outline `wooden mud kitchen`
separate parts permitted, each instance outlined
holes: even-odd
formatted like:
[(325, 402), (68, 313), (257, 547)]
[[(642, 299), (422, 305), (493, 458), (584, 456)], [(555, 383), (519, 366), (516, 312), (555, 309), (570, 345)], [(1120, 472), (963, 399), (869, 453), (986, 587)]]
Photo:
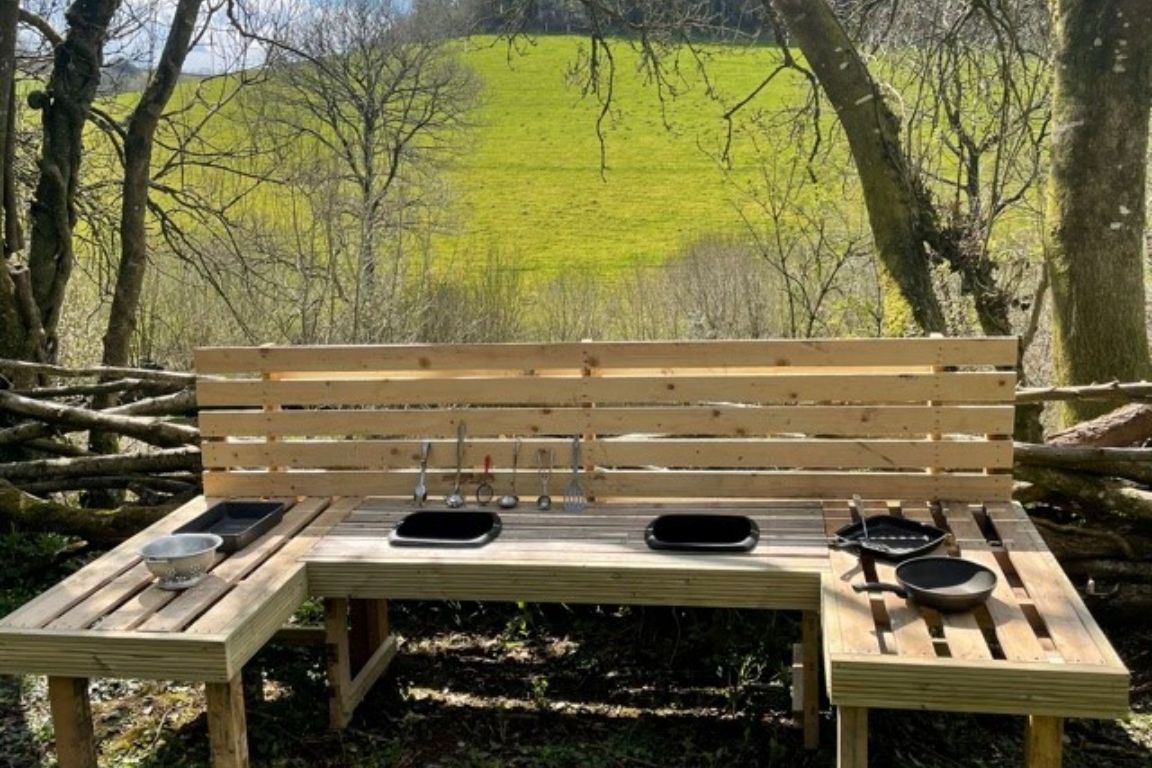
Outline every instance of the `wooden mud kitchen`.
[[(1026, 764), (1031, 768), (1059, 766), (1064, 717), (1115, 718), (1128, 714), (1128, 673), (1022, 509), (1010, 499), (1017, 342), (1011, 338), (893, 339), (211, 348), (196, 352), (205, 493), (0, 621), (0, 672), (47, 674), (61, 768), (97, 765), (86, 683), (95, 676), (205, 682), (213, 762), (217, 768), (248, 766), (242, 668), (309, 596), (324, 598), (332, 727), (342, 728), (399, 649), (387, 619), (387, 599), (441, 599), (734, 607), (801, 612), (798, 694), (806, 746), (817, 747), (821, 682), (836, 713), (838, 766), (866, 767), (870, 708), (997, 713), (1026, 716)], [(142, 546), (193, 522), (220, 501), (279, 498), (288, 507), (276, 524), (242, 549), (215, 556), (205, 577), (182, 591), (159, 587), (139, 554)], [(517, 506), (476, 503), (516, 479), (525, 496)], [(551, 465), (551, 505), (536, 503), (538, 471)], [(911, 599), (891, 591), (856, 591), (864, 583), (901, 580)], [(972, 598), (961, 611), (934, 600), (952, 590)], [(960, 584), (943, 583), (953, 570), (965, 574)], [(939, 557), (916, 569), (914, 554)]]

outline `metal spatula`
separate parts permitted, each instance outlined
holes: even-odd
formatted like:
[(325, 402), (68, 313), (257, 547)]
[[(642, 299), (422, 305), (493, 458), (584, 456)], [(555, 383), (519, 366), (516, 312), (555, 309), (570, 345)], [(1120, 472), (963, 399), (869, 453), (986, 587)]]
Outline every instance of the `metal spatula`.
[(572, 438), (572, 472), (570, 480), (564, 491), (563, 506), (565, 511), (571, 513), (579, 513), (585, 509), (587, 502), (587, 497), (579, 478), (580, 466), (580, 436)]

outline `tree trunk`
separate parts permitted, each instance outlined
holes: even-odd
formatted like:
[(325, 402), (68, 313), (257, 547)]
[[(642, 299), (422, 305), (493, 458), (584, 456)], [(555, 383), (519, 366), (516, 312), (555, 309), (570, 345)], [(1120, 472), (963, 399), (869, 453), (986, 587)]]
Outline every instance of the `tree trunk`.
[[(161, 58), (128, 123), (124, 145), (124, 175), (120, 226), (121, 242), (121, 256), (107, 330), (104, 336), (103, 365), (108, 366), (124, 366), (128, 364), (129, 347), (134, 330), (147, 262), (146, 217), (150, 176), (150, 163), (154, 136), (158, 123), (179, 79), (195, 26), (202, 0), (179, 0)], [(113, 401), (95, 407), (112, 406)]]
[(75, 199), (82, 153), (83, 129), (100, 80), (104, 44), (111, 19), (121, 0), (75, 0), (64, 15), (69, 25), (63, 43), (55, 48), (53, 69), (46, 92), (37, 101), (42, 111), (43, 138), (39, 163), (39, 177), (31, 212), (31, 234), (29, 254), (33, 293), (46, 337), (36, 355), (42, 359), (54, 359), (58, 346), (56, 333), (67, 283), (73, 266), (72, 234), (76, 220)]
[[(150, 163), (155, 132), (163, 112), (178, 82), (194, 31), (202, 0), (178, 0), (162, 54), (154, 72), (129, 120), (124, 143), (124, 174), (120, 223), (121, 255), (114, 294), (105, 335), (102, 363), (106, 366), (126, 366), (129, 361), (129, 348), (135, 328), (148, 258), (146, 223), (150, 178)], [(89, 449), (99, 453), (115, 453), (118, 447), (116, 435), (94, 430), (90, 435)], [(119, 400), (118, 393), (103, 393), (94, 398), (92, 407), (101, 410), (115, 406)], [(94, 492), (89, 499), (96, 507), (119, 501), (113, 494)]]
[[(1140, 380), (1149, 373), (1149, 350), (1146, 332), (1143, 263), (1146, 167), (1152, 62), (1152, 6), (1145, 0), (1052, 0), (1055, 51), (1051, 169), (1047, 199), (1048, 241), (1046, 251), (1052, 286), (1054, 353), (1057, 382), (1067, 384)], [(1066, 426), (1101, 414), (1108, 406), (1093, 402), (1069, 401), (1062, 405), (1062, 419)]]
[(17, 220), (18, 212), (9, 206), (15, 197), (9, 197), (9, 186), (12, 182), (11, 156), (15, 138), (11, 129), (16, 106), (14, 100), (16, 27), (19, 10), (19, 0), (0, 0), (0, 192), (0, 249), (0, 356), (23, 356), (23, 338), (16, 300), (15, 285), (8, 271), (8, 257), (19, 249), (20, 245), (9, 237), (9, 229)]
[(0, 479), (0, 521), (7, 527), (15, 526), (24, 530), (66, 533), (78, 536), (97, 546), (115, 545), (163, 517), (175, 508), (175, 504), (154, 507), (128, 506), (105, 510), (81, 509), (37, 498)]
[(911, 308), (915, 322), (926, 332), (944, 332), (947, 327), (931, 281), (930, 257), (925, 248), (926, 237), (922, 227), (925, 218), (934, 219), (934, 211), (923, 209), (927, 198), (913, 172), (908, 168), (900, 140), (901, 124), (889, 108), (862, 58), (825, 0), (772, 0), (772, 4), (790, 31), (819, 80), (844, 129), (860, 179), (871, 228), (881, 262)]

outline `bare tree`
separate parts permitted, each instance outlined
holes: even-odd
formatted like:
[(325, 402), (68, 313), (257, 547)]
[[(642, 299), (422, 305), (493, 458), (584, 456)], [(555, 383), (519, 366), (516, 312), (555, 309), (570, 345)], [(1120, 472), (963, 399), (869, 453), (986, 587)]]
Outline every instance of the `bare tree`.
[(477, 82), (456, 58), (447, 40), (446, 18), (435, 4), (420, 4), (414, 13), (394, 0), (340, 0), (310, 7), (279, 35), (285, 56), (271, 74), (264, 125), (281, 133), (280, 142), (293, 138), (298, 165), (319, 164), (331, 170), (325, 192), (342, 207), (341, 218), (348, 226), (337, 233), (354, 256), (352, 339), (365, 340), (374, 333), (366, 324), (366, 313), (379, 301), (392, 299), (402, 279), (402, 252), (392, 258), (386, 296), (377, 297), (385, 232), (401, 228), (411, 209), (426, 204), (421, 193), (430, 187), (432, 166), (451, 155), (477, 93)]

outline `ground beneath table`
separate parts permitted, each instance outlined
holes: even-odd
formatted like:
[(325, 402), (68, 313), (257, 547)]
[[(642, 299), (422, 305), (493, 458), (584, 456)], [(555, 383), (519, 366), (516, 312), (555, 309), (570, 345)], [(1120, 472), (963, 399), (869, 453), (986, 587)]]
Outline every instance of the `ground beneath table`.
[[(602, 768), (660, 766), (833, 766), (830, 719), (822, 752), (805, 753), (792, 723), (784, 674), (789, 656), (786, 639), (798, 636), (793, 614), (701, 609), (512, 606), (505, 604), (394, 603), (393, 620), (406, 642), (393, 670), (360, 707), (350, 730), (341, 736), (327, 733), (322, 653), (318, 648), (271, 647), (251, 663), (251, 688), (262, 687), (264, 702), (249, 692), (250, 741), (255, 765), (283, 768), (302, 766), (489, 768)], [(102, 765), (154, 767), (207, 766), (206, 727), (199, 688), (123, 681), (101, 681), (94, 695), (94, 709), (103, 747)], [(933, 714), (877, 713), (871, 742), (877, 764), (917, 766), (988, 766), (1020, 763), (1022, 719)], [(1070, 768), (1148, 766), (1152, 753), (1152, 628), (1106, 627), (1133, 673), (1133, 704), (1142, 714), (1128, 724), (1071, 721), (1065, 764)], [(48, 731), (41, 679), (0, 677), (0, 766), (47, 766)]]

